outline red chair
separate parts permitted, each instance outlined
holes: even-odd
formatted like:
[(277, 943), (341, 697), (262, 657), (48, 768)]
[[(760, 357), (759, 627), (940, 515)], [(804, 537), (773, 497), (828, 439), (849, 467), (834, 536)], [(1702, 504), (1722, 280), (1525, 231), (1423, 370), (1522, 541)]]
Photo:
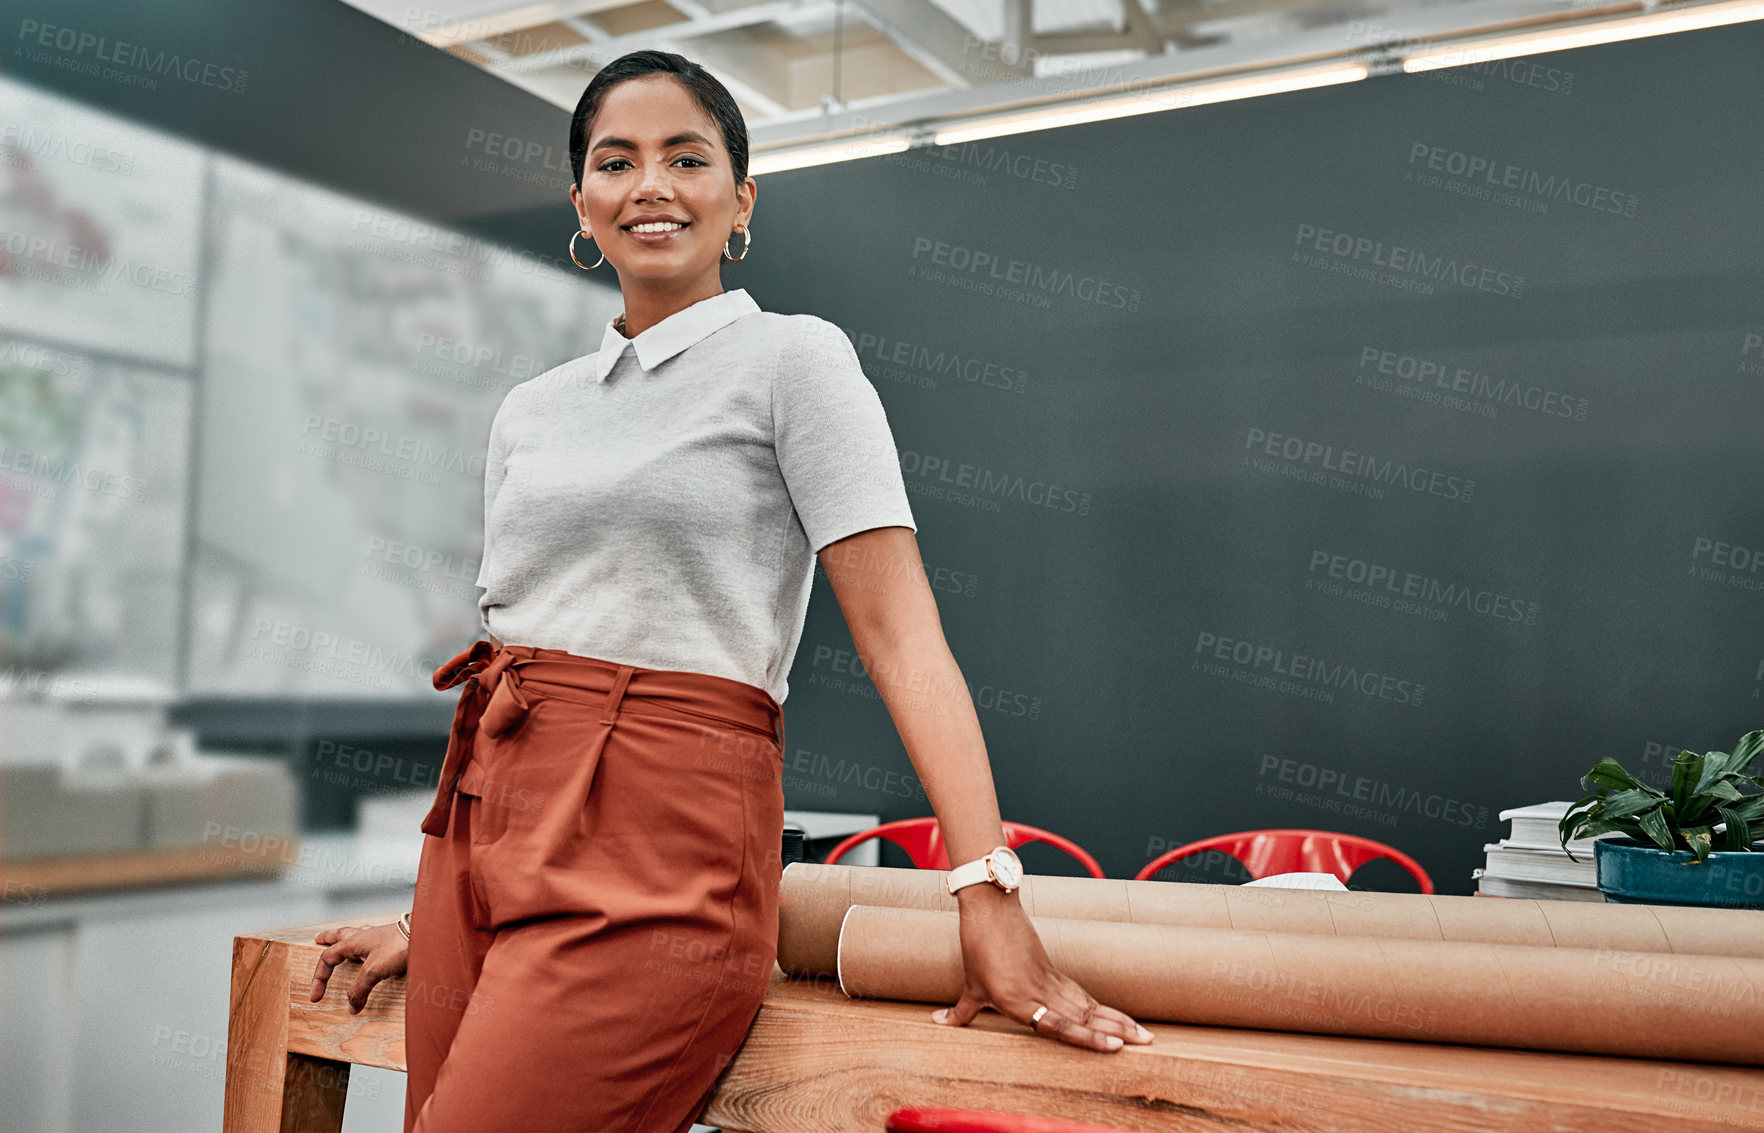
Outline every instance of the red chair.
[(1417, 880), (1422, 893), (1434, 894), (1434, 886), (1425, 870), (1411, 857), (1381, 842), (1348, 834), (1306, 829), (1273, 829), (1221, 835), (1193, 842), (1166, 852), (1139, 871), (1135, 880), (1148, 880), (1178, 859), (1215, 849), (1241, 862), (1253, 879), (1289, 872), (1327, 872), (1337, 877), (1345, 884), (1359, 866), (1378, 858), (1389, 858)]
[(1101, 1127), (1045, 1118), (1009, 1115), (962, 1109), (935, 1107), (912, 1107), (897, 1110), (887, 1115), (885, 1128), (888, 1133), (1132, 1133), (1115, 1127)]
[[(835, 846), (825, 859), (825, 864), (835, 864), (847, 852), (871, 838), (882, 838), (895, 844), (907, 853), (915, 868), (947, 870), (951, 868), (940, 827), (935, 817), (918, 817), (888, 822), (850, 836)], [(1058, 835), (1029, 825), (1006, 821), (1003, 825), (1007, 845), (1013, 849), (1030, 842), (1044, 842), (1054, 846), (1078, 860), (1093, 878), (1106, 877), (1096, 860), (1080, 846)]]

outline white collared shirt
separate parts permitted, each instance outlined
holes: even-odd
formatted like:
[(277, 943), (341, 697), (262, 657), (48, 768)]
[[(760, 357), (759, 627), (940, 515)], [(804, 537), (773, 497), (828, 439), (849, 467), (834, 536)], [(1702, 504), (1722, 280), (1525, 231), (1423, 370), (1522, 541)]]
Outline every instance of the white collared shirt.
[(745, 289), (737, 288), (699, 301), (665, 318), (632, 338), (628, 338), (615, 328), (616, 319), (609, 320), (604, 330), (600, 349), (595, 356), (595, 379), (603, 382), (627, 347), (634, 349), (642, 369), (650, 370), (740, 317), (761, 310)]
[(816, 315), (764, 312), (743, 288), (702, 299), (629, 339), (608, 325), (600, 349), (510, 388), (491, 425), (484, 476), (485, 544), (478, 578), (481, 625), (506, 643), (560, 649), (617, 663), (725, 676), (761, 688), (781, 704), (788, 694), (788, 673), (805, 624), (817, 552), (832, 541), (879, 526), (915, 527), (892, 435), (881, 401), (843, 330)]

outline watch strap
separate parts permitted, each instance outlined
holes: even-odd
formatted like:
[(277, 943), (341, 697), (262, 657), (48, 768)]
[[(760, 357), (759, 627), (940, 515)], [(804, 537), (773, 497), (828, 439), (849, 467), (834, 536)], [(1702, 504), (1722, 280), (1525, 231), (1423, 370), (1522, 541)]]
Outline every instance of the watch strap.
[(960, 889), (972, 884), (991, 881), (987, 863), (988, 854), (951, 869), (947, 875), (948, 890), (953, 894)]
[[(983, 856), (949, 870), (946, 876), (946, 883), (951, 894), (970, 885), (987, 881), (1006, 893), (1015, 891), (1020, 883), (1021, 866), (1009, 844), (1001, 844), (994, 847)], [(1010, 883), (1000, 881), (995, 875), (997, 868), (994, 861), (1002, 854), (1013, 863), (1012, 872), (1018, 875), (1018, 882)]]

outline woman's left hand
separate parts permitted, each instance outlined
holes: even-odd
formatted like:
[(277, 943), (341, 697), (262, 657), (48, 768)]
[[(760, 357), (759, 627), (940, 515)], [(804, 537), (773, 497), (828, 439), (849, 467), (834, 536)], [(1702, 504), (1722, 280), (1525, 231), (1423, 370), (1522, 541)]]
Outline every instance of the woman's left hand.
[[(1097, 1002), (1084, 988), (1051, 965), (1041, 941), (1016, 894), (1006, 894), (991, 885), (973, 885), (958, 892), (965, 986), (957, 1005), (933, 1012), (936, 1022), (957, 1026), (965, 1025), (987, 1006), (1047, 1036), (1073, 1045), (1101, 1051), (1118, 1051), (1125, 1042), (1150, 1043), (1153, 1036), (1125, 1013)], [(1040, 1006), (1049, 1008), (1037, 1023), (1031, 1019)]]

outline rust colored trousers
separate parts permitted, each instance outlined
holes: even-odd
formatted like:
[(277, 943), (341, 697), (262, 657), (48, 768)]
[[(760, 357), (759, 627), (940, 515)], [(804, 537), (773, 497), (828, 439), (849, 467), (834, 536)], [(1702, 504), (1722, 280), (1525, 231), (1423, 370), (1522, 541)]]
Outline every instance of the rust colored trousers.
[(713, 675), (621, 665), (560, 650), (478, 642), (434, 672), (437, 690), (463, 684), (434, 806), (424, 822), (407, 972), (407, 1133), (683, 1133), (701, 1115), (716, 1079), (744, 1040), (768, 986), (776, 954), (783, 804), (782, 708), (761, 688)]

